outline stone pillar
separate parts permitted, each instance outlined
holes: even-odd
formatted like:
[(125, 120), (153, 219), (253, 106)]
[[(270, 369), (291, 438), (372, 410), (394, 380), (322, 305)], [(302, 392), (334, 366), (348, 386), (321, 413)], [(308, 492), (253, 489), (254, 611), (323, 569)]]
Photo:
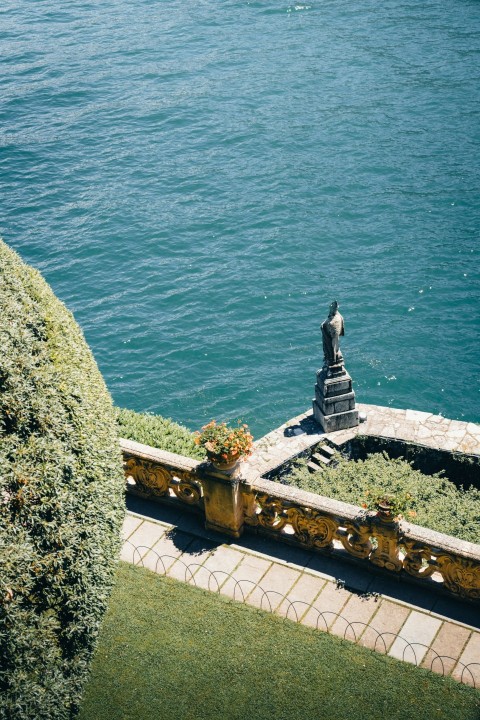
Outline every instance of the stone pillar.
[(371, 521), (372, 535), (377, 539), (377, 546), (372, 552), (370, 556), (370, 561), (377, 566), (395, 572), (401, 572), (403, 565), (402, 559), (400, 558), (399, 537), (400, 533), (398, 523), (394, 518), (390, 518), (380, 511)]
[(238, 539), (243, 533), (244, 515), (243, 501), (240, 486), (241, 479), (236, 468), (230, 473), (216, 469), (211, 463), (204, 463), (196, 470), (202, 485), (206, 518), (205, 527)]
[(315, 397), (313, 401), (313, 411), (315, 420), (321, 425), (326, 433), (357, 426), (359, 422), (358, 412), (355, 408), (355, 394), (352, 388), (352, 380), (342, 363), (329, 366), (325, 366), (317, 372), (317, 381), (315, 387)]

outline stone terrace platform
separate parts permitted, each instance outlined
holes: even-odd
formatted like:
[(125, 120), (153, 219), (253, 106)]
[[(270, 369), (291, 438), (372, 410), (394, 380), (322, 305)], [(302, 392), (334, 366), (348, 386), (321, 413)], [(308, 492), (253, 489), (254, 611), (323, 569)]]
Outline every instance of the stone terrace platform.
[(247, 482), (271, 472), (293, 457), (303, 453), (322, 441), (329, 440), (333, 445), (342, 446), (359, 435), (411, 443), (434, 450), (469, 455), (480, 459), (480, 425), (472, 423), (453, 420), (424, 412), (357, 403), (356, 408), (367, 415), (367, 420), (356, 427), (325, 434), (313, 418), (313, 412), (309, 411), (294, 418), (257, 441), (252, 456), (242, 466), (242, 476)]

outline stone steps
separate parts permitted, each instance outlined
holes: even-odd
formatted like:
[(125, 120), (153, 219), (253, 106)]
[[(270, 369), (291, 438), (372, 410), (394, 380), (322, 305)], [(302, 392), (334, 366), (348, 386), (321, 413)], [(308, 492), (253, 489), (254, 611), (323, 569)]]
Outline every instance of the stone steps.
[(313, 453), (307, 465), (310, 472), (317, 472), (330, 465), (337, 451), (329, 445), (323, 444), (318, 447), (315, 453)]

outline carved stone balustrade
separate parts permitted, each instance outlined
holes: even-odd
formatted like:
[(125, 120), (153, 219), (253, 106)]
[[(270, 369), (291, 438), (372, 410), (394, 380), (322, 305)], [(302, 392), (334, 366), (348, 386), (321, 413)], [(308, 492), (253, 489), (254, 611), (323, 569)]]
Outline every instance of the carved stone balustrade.
[(125, 475), (127, 480), (127, 491), (145, 498), (170, 502), (179, 501), (204, 515), (206, 527), (238, 538), (242, 534), (244, 521), (243, 504), (240, 488), (240, 479), (236, 473), (224, 473), (215, 468), (208, 462), (203, 462), (144, 445), (130, 440), (121, 439), (120, 444), (124, 460)]
[(171, 500), (175, 498), (192, 507), (203, 509), (202, 487), (196, 474), (196, 470), (200, 463), (196, 460), (161, 450), (129, 440), (121, 439), (120, 446), (123, 454), (125, 474), (127, 481), (127, 490), (144, 498)]
[(480, 601), (480, 546), (420, 527), (404, 521), (398, 523), (378, 513), (365, 513), (359, 507), (260, 478), (247, 483), (235, 475), (229, 476), (214, 469), (211, 465), (126, 440), (121, 440), (128, 490), (143, 497), (182, 504), (205, 517), (205, 526), (238, 538), (244, 529), (319, 552), (328, 552), (339, 559), (348, 559), (383, 570), (405, 580), (409, 579), (472, 601)]

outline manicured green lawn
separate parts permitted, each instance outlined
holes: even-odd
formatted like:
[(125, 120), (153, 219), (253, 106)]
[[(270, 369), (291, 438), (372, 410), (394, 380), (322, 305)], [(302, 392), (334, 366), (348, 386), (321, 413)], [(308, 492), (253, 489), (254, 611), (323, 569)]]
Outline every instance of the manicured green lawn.
[(120, 564), (117, 583), (103, 627), (90, 681), (86, 689), (80, 720), (180, 720), (327, 720), (441, 720), (478, 720), (480, 713), (480, 693), (451, 680), (356, 646), (350, 643), (221, 597), (126, 564)]

